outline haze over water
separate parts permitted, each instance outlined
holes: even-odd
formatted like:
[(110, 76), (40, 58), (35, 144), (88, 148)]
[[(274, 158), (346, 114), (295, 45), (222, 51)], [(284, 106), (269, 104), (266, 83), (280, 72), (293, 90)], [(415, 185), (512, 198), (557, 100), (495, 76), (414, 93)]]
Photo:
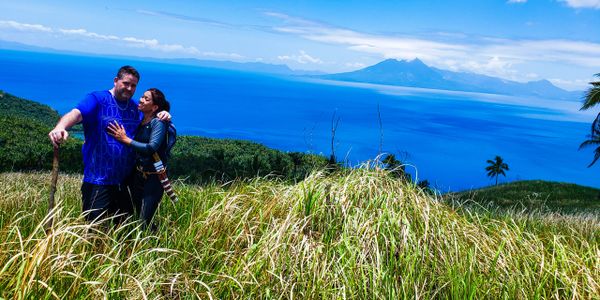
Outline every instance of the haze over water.
[(115, 72), (121, 65), (130, 64), (138, 68), (142, 76), (135, 98), (150, 86), (162, 89), (172, 104), (172, 114), (180, 134), (251, 140), (281, 150), (330, 154), (332, 115), (341, 118), (336, 133), (336, 156), (353, 166), (377, 156), (381, 137), (378, 116), (378, 105), (383, 127), (383, 151), (394, 154), (408, 163), (407, 170), (444, 191), (459, 190), (493, 184), (485, 173), (486, 160), (500, 154), (510, 166), (506, 179), (500, 177), (500, 182), (524, 179), (539, 179), (569, 182), (600, 187), (599, 166), (586, 168), (593, 156), (592, 150), (577, 151), (578, 146), (585, 138), (595, 114), (578, 112), (579, 102), (573, 102), (483, 94), (336, 82), (296, 77), (273, 76), (188, 66), (155, 63), (136, 60), (50, 54), (0, 50), (0, 89), (15, 95), (50, 105), (62, 114), (71, 109), (87, 92), (111, 88)]

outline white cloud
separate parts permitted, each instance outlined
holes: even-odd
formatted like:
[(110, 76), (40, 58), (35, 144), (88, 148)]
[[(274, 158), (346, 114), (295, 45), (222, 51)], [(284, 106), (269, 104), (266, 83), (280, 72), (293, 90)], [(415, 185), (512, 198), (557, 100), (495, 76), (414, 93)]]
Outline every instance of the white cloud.
[(301, 64), (305, 64), (309, 63), (316, 64), (323, 64), (323, 61), (308, 54), (303, 50), (299, 50), (300, 55), (284, 55), (276, 57), (280, 60), (285, 61), (294, 61)]
[[(600, 68), (600, 44), (596, 43), (567, 40), (516, 40), (492, 38), (485, 38), (469, 39), (468, 43), (463, 42), (467, 39), (458, 39), (453, 42), (442, 42), (430, 39), (416, 37), (390, 36), (364, 33), (309, 21), (294, 22), (297, 18), (289, 17), (285, 15), (271, 13), (270, 16), (283, 20), (285, 24), (274, 28), (278, 32), (302, 37), (309, 40), (330, 44), (341, 45), (358, 52), (368, 53), (383, 58), (409, 59), (419, 58), (429, 65), (456, 71), (466, 71), (501, 77), (513, 80), (527, 80), (526, 74), (531, 72), (520, 72), (518, 67), (523, 64), (542, 63), (550, 63), (590, 68)], [(291, 59), (291, 57), (280, 57), (280, 59)]]
[(49, 33), (54, 31), (50, 28), (42, 25), (37, 24), (33, 24), (21, 23), (13, 21), (8, 21), (0, 20), (0, 28), (7, 28), (16, 30), (20, 31), (41, 32), (47, 32)]
[(99, 39), (106, 40), (118, 40), (120, 39), (116, 36), (112, 35), (103, 35), (91, 32), (86, 31), (88, 30), (82, 29), (59, 29), (59, 32), (64, 34), (67, 35), (78, 35), (86, 37)]
[(508, 0), (507, 3), (525, 3), (528, 1), (526, 0)]
[(240, 60), (245, 58), (245, 57), (239, 54), (235, 53), (230, 53), (212, 52), (202, 52), (201, 55), (207, 57), (217, 58), (222, 59), (229, 59)]
[[(32, 24), (20, 23), (13, 21), (6, 21), (0, 20), (0, 28), (8, 28), (21, 31), (25, 31), (47, 33), (58, 33), (66, 36), (77, 37), (85, 39), (91, 39), (119, 43), (123, 44), (128, 47), (143, 48), (164, 52), (172, 53), (172, 52), (190, 55), (215, 57), (217, 54), (209, 52), (202, 53), (196, 48), (192, 46), (186, 46), (178, 44), (166, 44), (162, 43), (156, 39), (142, 39), (134, 37), (121, 37), (114, 35), (106, 35), (88, 31), (85, 29), (62, 29), (64, 28), (55, 29), (37, 24)], [(238, 58), (241, 56), (234, 54), (222, 55), (222, 57)]]
[(197, 48), (193, 47), (187, 47), (182, 45), (176, 44), (164, 44), (160, 43), (157, 39), (141, 39), (133, 37), (125, 37), (120, 40), (127, 42), (129, 46), (141, 48), (146, 48), (154, 50), (157, 50), (165, 52), (174, 52), (185, 53), (189, 54), (196, 55), (200, 54), (200, 52)]
[(569, 6), (575, 8), (587, 8), (600, 9), (600, 0), (561, 0), (559, 1), (565, 2)]
[(568, 90), (580, 90), (578, 91), (584, 90), (590, 87), (589, 83), (594, 80), (590, 79), (578, 79), (568, 80), (556, 78), (547, 79), (555, 85), (562, 87)]

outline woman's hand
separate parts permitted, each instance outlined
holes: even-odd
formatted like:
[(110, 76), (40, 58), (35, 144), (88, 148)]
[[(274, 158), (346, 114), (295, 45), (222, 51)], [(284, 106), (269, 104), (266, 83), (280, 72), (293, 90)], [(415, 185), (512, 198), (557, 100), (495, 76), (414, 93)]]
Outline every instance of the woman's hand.
[(127, 145), (131, 144), (131, 140), (127, 135), (124, 127), (116, 121), (113, 121), (108, 125), (107, 130), (108, 134), (112, 136), (118, 141)]

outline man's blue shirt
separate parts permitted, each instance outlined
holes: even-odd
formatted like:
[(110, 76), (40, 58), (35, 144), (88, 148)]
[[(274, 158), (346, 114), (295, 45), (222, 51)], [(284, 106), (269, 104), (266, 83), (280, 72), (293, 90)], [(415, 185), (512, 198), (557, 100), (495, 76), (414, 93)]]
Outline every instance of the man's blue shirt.
[(85, 141), (82, 149), (84, 165), (84, 182), (100, 185), (114, 185), (122, 183), (125, 177), (132, 171), (134, 164), (134, 151), (129, 147), (119, 142), (107, 133), (108, 124), (114, 120), (123, 125), (129, 138), (135, 136), (135, 132), (141, 120), (141, 115), (137, 108), (137, 104), (131, 99), (126, 102), (118, 102), (108, 90), (89, 93), (76, 107), (82, 113)]

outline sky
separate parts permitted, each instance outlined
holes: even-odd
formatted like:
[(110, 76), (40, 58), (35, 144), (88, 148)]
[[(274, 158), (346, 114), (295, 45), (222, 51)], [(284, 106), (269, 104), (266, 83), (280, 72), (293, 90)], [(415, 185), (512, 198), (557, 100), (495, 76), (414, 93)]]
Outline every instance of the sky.
[(314, 70), (330, 73), (353, 71), (390, 58), (409, 60), (418, 58), (428, 65), (447, 70), (478, 73), (522, 82), (546, 79), (566, 90), (585, 90), (600, 70), (600, 0), (480, 0), (446, 1), (433, 0), (359, 1), (352, 0), (290, 1), (271, 0), (219, 1), (184, 0), (162, 1), (131, 1), (1, 0), (0, 5), (0, 42), (14, 42), (38, 47), (97, 54), (168, 58), (188, 58), (284, 64), (295, 70)]

